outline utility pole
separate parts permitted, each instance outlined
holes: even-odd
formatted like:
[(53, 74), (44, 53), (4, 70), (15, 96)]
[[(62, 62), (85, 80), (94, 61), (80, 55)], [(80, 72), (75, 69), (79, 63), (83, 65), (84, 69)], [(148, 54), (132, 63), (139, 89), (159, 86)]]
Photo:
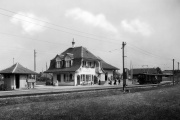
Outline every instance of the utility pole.
[(14, 64), (14, 57), (13, 59), (13, 66)]
[(36, 71), (36, 51), (34, 49), (34, 71)]
[(178, 72), (179, 70), (179, 61), (178, 63)]
[(174, 84), (174, 58), (173, 60), (173, 86)]
[(179, 63), (178, 61), (178, 65), (177, 76), (177, 83), (179, 83), (178, 74), (179, 76)]
[(126, 78), (124, 64), (124, 56), (125, 58), (124, 53), (124, 48), (126, 44), (124, 41), (122, 44), (122, 52), (123, 66), (123, 91), (124, 91), (126, 84)]

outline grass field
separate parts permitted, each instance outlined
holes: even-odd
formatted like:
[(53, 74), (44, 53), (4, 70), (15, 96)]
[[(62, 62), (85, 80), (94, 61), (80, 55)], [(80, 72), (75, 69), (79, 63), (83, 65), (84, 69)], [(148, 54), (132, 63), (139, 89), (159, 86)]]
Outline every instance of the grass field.
[(74, 99), (48, 101), (44, 102), (36, 102), (19, 104), (2, 106), (0, 108), (0, 119), (39, 119), (58, 119), (56, 120), (63, 119), (91, 120), (98, 120), (105, 119), (112, 120), (110, 119), (133, 120), (140, 120), (138, 119), (145, 120), (176, 120), (180, 119), (180, 85), (176, 85), (176, 86), (159, 89), (141, 92), (130, 93), (126, 94), (116, 95), (89, 97)]

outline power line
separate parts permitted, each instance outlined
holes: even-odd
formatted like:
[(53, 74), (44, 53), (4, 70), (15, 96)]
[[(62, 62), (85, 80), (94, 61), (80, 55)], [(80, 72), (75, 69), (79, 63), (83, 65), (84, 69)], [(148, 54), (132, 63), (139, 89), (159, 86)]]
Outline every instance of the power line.
[[(24, 48), (16, 47), (12, 47), (15, 49), (10, 48), (12, 49), (8, 49), (8, 50), (9, 53), (13, 53), (17, 51), (13, 51), (19, 49), (23, 50), (24, 53), (24, 49), (26, 51), (32, 51), (33, 49)], [(57, 52), (48, 51), (38, 50), (38, 52), (46, 53), (51, 54), (57, 54)], [(102, 52), (107, 53), (113, 53), (109, 51), (105, 51), (97, 49), (90, 49), (90, 50)], [(0, 48), (0, 50), (5, 50), (7, 53), (7, 49), (4, 49)], [(59, 44), (58, 46), (60, 46)], [(12, 52), (10, 52), (10, 51), (11, 51)]]
[[(147, 54), (142, 53), (144, 55), (151, 57), (151, 58), (155, 58), (153, 61), (156, 61), (156, 62), (162, 62), (162, 61), (157, 61), (157, 58), (159, 60), (163, 58), (155, 57), (155, 56), (151, 56)], [(137, 51), (130, 51), (129, 53), (133, 54), (133, 55), (136, 55), (137, 58), (137, 55), (139, 55), (139, 54), (136, 54)], [(149, 58), (148, 60), (145, 59), (145, 58), (143, 58), (143, 61), (147, 61), (150, 62)], [(165, 60), (169, 62), (171, 62), (169, 60)], [(130, 57), (133, 57), (129, 55)], [(138, 51), (139, 52), (139, 51)], [(141, 53), (141, 52), (140, 52)], [(135, 53), (135, 54), (134, 53)], [(151, 63), (152, 63), (152, 62)]]
[[(158, 59), (158, 60), (163, 59), (163, 60), (167, 60), (165, 63), (167, 63), (167, 62), (172, 62), (169, 59), (168, 60), (167, 59), (164, 59), (162, 57), (159, 57), (159, 56), (155, 56), (151, 54), (140, 50), (140, 51), (139, 50), (137, 51), (137, 49), (132, 48), (134, 50), (128, 51), (128, 53), (131, 53), (132, 55), (136, 55), (137, 58), (137, 55), (139, 55), (139, 54), (136, 54), (136, 52), (143, 54), (144, 55)], [(151, 62), (150, 60), (147, 60), (145, 58), (143, 58), (143, 61), (147, 61), (148, 62), (148, 64), (151, 63), (154, 66), (155, 65), (156, 66), (156, 65), (163, 65), (164, 68), (164, 65), (163, 64), (160, 64), (160, 62), (162, 63), (162, 61), (152, 60), (157, 62)], [(129, 56), (132, 57), (131, 55), (128, 56), (129, 57)], [(135, 53), (135, 54), (134, 53)], [(170, 63), (169, 64), (170, 64)]]
[[(57, 42), (59, 43), (51, 42), (47, 41), (38, 39), (31, 38), (19, 36), (17, 35), (11, 34), (0, 32), (0, 34), (2, 34), (10, 36), (17, 37), (21, 38), (28, 39), (36, 41), (44, 42), (53, 44), (57, 46), (63, 45), (64, 47), (64, 45), (69, 46), (68, 44)], [(119, 49), (108, 50), (110, 51), (105, 51), (97, 49), (90, 49), (92, 50), (104, 52), (110, 53), (111, 51), (111, 53), (116, 50), (117, 50)], [(20, 47), (19, 49), (21, 49)], [(22, 47), (22, 49), (23, 49), (23, 48)], [(26, 47), (26, 49), (27, 49), (27, 48)]]
[[(39, 21), (49, 24), (60, 27), (68, 29), (75, 31), (77, 31), (83, 33), (90, 34), (88, 33), (84, 32), (69, 28), (62, 26), (57, 25), (43, 20), (38, 20), (40, 19), (33, 18), (23, 14), (19, 14), (13, 11), (2, 8), (0, 8), (2, 10), (17, 14), (25, 17), (33, 19)], [(13, 17), (13, 18), (21, 20), (32, 23), (33, 24), (39, 25), (43, 27), (49, 28), (55, 30), (67, 33), (79, 36), (88, 38), (92, 39), (99, 40), (99, 39), (89, 37), (73, 33), (72, 33), (65, 31), (64, 31), (57, 29), (49, 27), (35, 23), (25, 20), (21, 19), (15, 17), (0, 13), (2, 15), (8, 16), (9, 17)], [(135, 46), (131, 44), (131, 46), (133, 46), (140, 50), (141, 50), (147, 53), (151, 54), (155, 56), (158, 56), (156, 55), (151, 53)], [(98, 35), (91, 34), (89, 35), (93, 35), (96, 36)], [(107, 41), (105, 42), (109, 42), (111, 43), (113, 42)], [(112, 39), (110, 40), (114, 40), (116, 39)], [(101, 40), (99, 41), (103, 41), (105, 40)], [(170, 58), (165, 58), (168, 59)], [(109, 39), (108, 37), (107, 39)], [(116, 41), (117, 43), (117, 40)]]
[(2, 10), (9, 12), (14, 13), (18, 15), (19, 15), (32, 19), (46, 23), (54, 26), (67, 29), (75, 31), (82, 33), (89, 34), (87, 35), (92, 35), (98, 37), (109, 39), (113, 40), (117, 40), (115, 39), (113, 39), (102, 36), (97, 35), (85, 32), (74, 29), (67, 27), (58, 25), (47, 21), (41, 20), (36, 18), (30, 17), (26, 15), (22, 14), (20, 14), (16, 12), (2, 8), (0, 8)]
[(82, 35), (69, 32), (58, 29), (50, 27), (36, 23), (25, 20), (18, 18), (8, 15), (1, 13), (0, 14), (2, 15), (13, 18), (27, 22), (40, 26), (50, 29), (57, 31), (63, 32), (67, 34), (70, 34), (75, 35), (81, 37), (88, 38), (94, 40), (102, 41), (111, 43), (116, 44), (117, 44), (118, 41), (115, 42), (107, 41), (95, 38), (89, 37)]
[(9, 35), (7, 36), (12, 36), (16, 37), (23, 38), (31, 40), (44, 42), (53, 44), (59, 46), (59, 44), (67, 45), (69, 44), (61, 43), (58, 42), (58, 45), (56, 41), (56, 44), (55, 42), (51, 42), (43, 40), (31, 38), (19, 36), (18, 35), (6, 33), (0, 32), (0, 34)]
[(132, 45), (130, 46), (128, 46), (131, 48), (135, 50), (139, 50), (140, 53), (150, 56), (163, 59), (163, 58), (168, 60), (172, 60), (172, 59), (160, 56), (147, 51), (137, 47), (133, 45), (134, 46), (134, 47), (135, 48), (131, 47)]

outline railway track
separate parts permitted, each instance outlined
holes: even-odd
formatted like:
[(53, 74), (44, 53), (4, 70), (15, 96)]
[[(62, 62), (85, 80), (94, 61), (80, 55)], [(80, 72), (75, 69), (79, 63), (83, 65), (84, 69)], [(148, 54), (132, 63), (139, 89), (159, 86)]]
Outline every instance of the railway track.
[[(64, 88), (58, 89), (39, 89), (25, 90), (21, 90), (5, 91), (0, 91), (0, 98), (4, 98), (21, 97), (30, 96), (45, 95), (56, 94), (73, 93), (79, 92), (94, 91), (112, 90), (122, 90), (122, 86), (114, 85), (105, 86), (101, 85), (103, 86), (94, 86), (78, 87), (79, 86), (70, 88), (62, 89)], [(126, 86), (126, 88), (124, 89), (129, 90), (135, 88), (148, 88), (160, 86), (169, 85), (173, 83), (169, 81), (167, 82), (166, 82), (158, 84), (154, 84), (140, 85), (132, 85)]]

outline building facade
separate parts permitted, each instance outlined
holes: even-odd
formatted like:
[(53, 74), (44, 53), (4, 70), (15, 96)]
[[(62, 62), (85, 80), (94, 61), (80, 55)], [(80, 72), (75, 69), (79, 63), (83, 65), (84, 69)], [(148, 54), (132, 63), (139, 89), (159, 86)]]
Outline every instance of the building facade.
[[(73, 86), (80, 85), (90, 85), (97, 84), (99, 80), (103, 82), (104, 81), (108, 80), (108, 77), (111, 78), (109, 77), (113, 78), (113, 73), (115, 70), (119, 70), (119, 69), (113, 66), (108, 64), (101, 59), (97, 57), (94, 55), (84, 47), (80, 46), (81, 47), (74, 47), (75, 42), (73, 40), (72, 45), (72, 46), (73, 47), (69, 48), (59, 55), (56, 55), (55, 58), (50, 61), (50, 66), (46, 73), (53, 73), (53, 81), (54, 85), (69, 85)], [(103, 69), (103, 66), (107, 67)]]
[(4, 84), (7, 90), (10, 90), (24, 88), (33, 88), (36, 81), (34, 76), (37, 74), (37, 73), (22, 66), (21, 64), (17, 63), (8, 68), (0, 71), (0, 74), (2, 74), (4, 79), (2, 80), (4, 80)]

